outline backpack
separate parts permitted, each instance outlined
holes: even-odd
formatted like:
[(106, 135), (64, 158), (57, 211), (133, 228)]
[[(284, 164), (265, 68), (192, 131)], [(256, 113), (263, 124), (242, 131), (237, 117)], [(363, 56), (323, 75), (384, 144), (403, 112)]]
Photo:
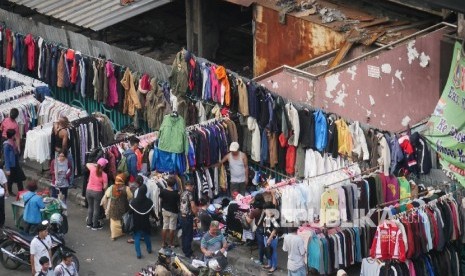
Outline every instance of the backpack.
[(120, 173), (124, 173), (126, 176), (127, 178), (129, 175), (127, 162), (127, 158), (126, 155), (123, 154), (121, 159), (118, 164), (117, 168), (117, 172)]

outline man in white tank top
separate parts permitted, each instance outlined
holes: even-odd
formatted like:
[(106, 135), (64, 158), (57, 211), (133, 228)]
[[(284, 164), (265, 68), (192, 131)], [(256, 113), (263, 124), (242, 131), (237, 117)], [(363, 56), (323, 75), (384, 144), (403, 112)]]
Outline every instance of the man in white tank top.
[(245, 195), (246, 191), (246, 187), (248, 183), (248, 161), (247, 156), (243, 152), (239, 151), (239, 144), (236, 142), (232, 142), (229, 148), (230, 152), (221, 160), (221, 164), (223, 164), (227, 161), (229, 164), (230, 176), (231, 174), (230, 183), (230, 189), (231, 195), (235, 191), (239, 192), (241, 195)]

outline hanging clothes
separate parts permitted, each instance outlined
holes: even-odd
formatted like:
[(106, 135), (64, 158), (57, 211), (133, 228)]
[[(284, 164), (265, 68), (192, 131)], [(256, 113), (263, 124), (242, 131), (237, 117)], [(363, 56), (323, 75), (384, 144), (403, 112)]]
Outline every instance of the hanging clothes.
[(136, 110), (141, 108), (141, 105), (135, 89), (134, 81), (133, 76), (129, 68), (126, 68), (126, 70), (123, 77), (121, 81), (121, 83), (125, 90), (124, 103), (123, 112), (124, 114), (128, 114), (130, 116), (134, 116), (136, 111)]

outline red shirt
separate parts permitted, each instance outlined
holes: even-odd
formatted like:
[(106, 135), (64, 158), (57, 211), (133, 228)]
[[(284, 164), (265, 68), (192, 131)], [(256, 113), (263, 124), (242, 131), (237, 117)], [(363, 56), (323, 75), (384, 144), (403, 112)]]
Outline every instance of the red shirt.
[(17, 132), (16, 133), (15, 137), (18, 139), (20, 138), (19, 128), (18, 123), (10, 118), (5, 118), (1, 124), (2, 128), (2, 137), (7, 138), (7, 136), (6, 134), (8, 129), (13, 129)]

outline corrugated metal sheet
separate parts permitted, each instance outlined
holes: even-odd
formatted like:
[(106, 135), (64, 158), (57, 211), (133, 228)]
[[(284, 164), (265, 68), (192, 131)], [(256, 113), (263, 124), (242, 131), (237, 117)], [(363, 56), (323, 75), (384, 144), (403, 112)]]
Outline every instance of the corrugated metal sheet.
[(167, 79), (171, 70), (171, 66), (167, 65), (148, 57), (112, 46), (100, 41), (92, 40), (86, 36), (69, 31), (33, 21), (10, 12), (0, 9), (0, 19), (5, 22), (6, 27), (11, 29), (16, 32), (26, 34), (30, 33), (36, 36), (42, 37), (45, 41), (52, 42), (80, 51), (85, 55), (96, 57), (100, 55), (105, 55), (107, 59), (112, 59), (115, 63), (123, 65), (141, 73), (147, 73), (152, 76), (162, 79)]
[(135, 16), (173, 1), (174, 0), (137, 0), (129, 5), (124, 6), (120, 5), (120, 0), (31, 0), (9, 0), (11, 2), (28, 7), (42, 14), (79, 26), (97, 31), (113, 25)]
[(224, 0), (224, 1), (232, 3), (246, 7), (248, 7), (255, 2), (257, 1), (253, 0)]

